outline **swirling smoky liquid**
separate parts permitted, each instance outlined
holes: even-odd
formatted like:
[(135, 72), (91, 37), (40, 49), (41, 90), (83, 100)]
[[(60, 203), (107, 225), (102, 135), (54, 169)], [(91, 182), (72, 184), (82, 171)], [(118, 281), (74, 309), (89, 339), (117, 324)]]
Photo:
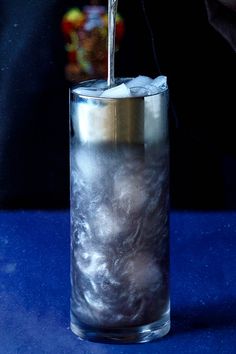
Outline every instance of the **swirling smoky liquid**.
[[(151, 114), (155, 98), (148, 103), (148, 124), (145, 123), (145, 114), (137, 119), (137, 112), (142, 110), (143, 102), (132, 102), (125, 111), (128, 112), (137, 106), (135, 124), (132, 117), (122, 114), (126, 103), (122, 101), (122, 109), (117, 105), (112, 111), (108, 103), (109, 120), (101, 119), (94, 130), (94, 117), (100, 120), (100, 110), (104, 113), (104, 103), (98, 100), (95, 106), (88, 100), (77, 101), (72, 112), (73, 133), (70, 140), (71, 210), (71, 330), (82, 338), (96, 341), (143, 342), (153, 340), (166, 334), (170, 327), (169, 302), (169, 148), (165, 125), (162, 121), (162, 111), (160, 107)], [(116, 135), (110, 127), (110, 115), (115, 111)], [(130, 128), (128, 139), (123, 133), (128, 123)], [(75, 112), (85, 113), (82, 118)], [(121, 120), (118, 125), (117, 118)], [(95, 111), (96, 115), (90, 115)]]
[(71, 148), (71, 221), (72, 243), (72, 299), (71, 307), (73, 316), (79, 323), (102, 329), (141, 326), (160, 320), (169, 311), (168, 277), (169, 265), (168, 244), (168, 148), (164, 147), (159, 151), (148, 152), (146, 157), (144, 146), (116, 146), (108, 145), (84, 146), (73, 141)]

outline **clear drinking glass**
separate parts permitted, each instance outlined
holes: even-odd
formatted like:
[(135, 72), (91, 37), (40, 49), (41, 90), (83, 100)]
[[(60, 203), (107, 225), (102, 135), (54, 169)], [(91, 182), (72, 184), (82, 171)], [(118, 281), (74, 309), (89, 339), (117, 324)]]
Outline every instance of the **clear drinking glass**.
[[(169, 166), (168, 113), (168, 90), (143, 97), (115, 98), (99, 97), (100, 91), (105, 82), (92, 80), (82, 83), (70, 92), (70, 145), (71, 211), (71, 330), (82, 339), (106, 342), (147, 342), (166, 335), (170, 328), (169, 284)], [(99, 88), (94, 89), (95, 82)]]

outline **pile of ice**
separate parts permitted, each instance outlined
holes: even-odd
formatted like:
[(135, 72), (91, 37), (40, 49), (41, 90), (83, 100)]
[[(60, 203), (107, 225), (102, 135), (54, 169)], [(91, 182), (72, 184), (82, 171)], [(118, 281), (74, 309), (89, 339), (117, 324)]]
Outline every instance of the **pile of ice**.
[(103, 81), (98, 82), (94, 81), (94, 86), (86, 87), (79, 87), (73, 91), (76, 93), (86, 95), (94, 97), (119, 98), (136, 97), (140, 97), (147, 96), (160, 93), (168, 89), (167, 81), (167, 77), (161, 75), (153, 79), (149, 77), (140, 75), (135, 78), (129, 79), (124, 79), (121, 84), (119, 79), (117, 85), (109, 89), (105, 89), (105, 85)]

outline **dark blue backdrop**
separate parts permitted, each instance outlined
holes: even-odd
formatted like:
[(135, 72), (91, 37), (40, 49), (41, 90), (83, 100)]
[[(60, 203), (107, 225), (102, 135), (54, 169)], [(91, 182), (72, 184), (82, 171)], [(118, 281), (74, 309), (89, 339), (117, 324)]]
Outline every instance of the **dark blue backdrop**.
[(0, 213), (0, 274), (1, 278), (0, 291), (0, 354), (129, 354), (133, 353), (142, 354), (176, 353), (187, 354), (234, 354), (236, 350), (236, 282), (235, 257), (236, 247), (236, 214), (224, 212), (213, 213), (179, 212), (171, 212), (170, 222), (171, 270), (170, 276), (171, 284), (171, 315), (172, 325), (170, 333), (161, 340), (151, 343), (136, 345), (121, 345), (99, 344), (79, 341), (69, 328), (70, 269), (69, 262), (70, 249), (69, 224), (69, 212), (16, 211)]

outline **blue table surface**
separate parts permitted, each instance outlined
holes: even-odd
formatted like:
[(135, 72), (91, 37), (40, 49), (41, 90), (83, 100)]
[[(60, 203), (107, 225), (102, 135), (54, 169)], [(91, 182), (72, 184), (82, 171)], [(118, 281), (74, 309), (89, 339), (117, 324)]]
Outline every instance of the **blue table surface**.
[(70, 244), (69, 211), (0, 211), (0, 354), (44, 354), (48, 353), (65, 354), (103, 354), (190, 353), (222, 353), (236, 353), (236, 270), (235, 266), (236, 250), (236, 212), (171, 212), (170, 218), (171, 272), (171, 311), (172, 327), (168, 335), (154, 342), (142, 344), (117, 345), (96, 343), (80, 340), (69, 330), (69, 308), (70, 288), (69, 265)]

